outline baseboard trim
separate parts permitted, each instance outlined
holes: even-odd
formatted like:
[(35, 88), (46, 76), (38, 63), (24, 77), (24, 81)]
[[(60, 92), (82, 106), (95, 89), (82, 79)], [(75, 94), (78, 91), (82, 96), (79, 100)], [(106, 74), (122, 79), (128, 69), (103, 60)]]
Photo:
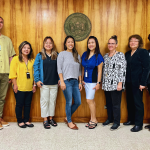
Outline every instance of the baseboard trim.
[[(77, 117), (73, 117), (72, 120), (73, 122), (84, 123), (88, 122), (90, 118), (86, 117), (79, 117), (81, 118)], [(17, 122), (17, 121), (16, 117), (10, 117), (4, 116), (6, 117), (3, 117), (5, 121), (10, 122)], [(32, 122), (43, 122), (43, 118), (39, 117), (31, 117), (30, 120)], [(64, 122), (64, 118), (66, 117), (54, 117), (55, 121), (58, 122)], [(97, 117), (98, 122), (102, 123), (102, 122), (106, 121), (107, 118), (103, 117), (105, 118), (100, 117)], [(143, 123), (150, 123), (150, 118), (146, 119), (145, 120), (144, 118)], [(122, 123), (127, 121), (127, 119), (121, 119), (120, 123), (121, 122)]]

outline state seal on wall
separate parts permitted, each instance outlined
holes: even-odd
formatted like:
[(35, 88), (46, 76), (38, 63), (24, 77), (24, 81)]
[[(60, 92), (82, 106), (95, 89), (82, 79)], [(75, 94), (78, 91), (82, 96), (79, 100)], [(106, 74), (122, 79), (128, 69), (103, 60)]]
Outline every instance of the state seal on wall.
[(64, 28), (66, 35), (70, 35), (73, 36), (76, 41), (81, 41), (88, 37), (89, 33), (90, 35), (91, 29), (91, 23), (88, 17), (85, 15), (81, 13), (74, 13), (70, 15), (69, 15), (65, 21)]

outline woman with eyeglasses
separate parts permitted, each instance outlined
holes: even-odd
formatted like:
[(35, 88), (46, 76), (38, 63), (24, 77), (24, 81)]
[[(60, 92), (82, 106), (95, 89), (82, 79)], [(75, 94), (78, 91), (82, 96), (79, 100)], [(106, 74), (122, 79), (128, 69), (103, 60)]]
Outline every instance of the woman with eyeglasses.
[(118, 43), (117, 36), (115, 35), (108, 40), (108, 45), (109, 53), (105, 54), (104, 59), (103, 70), (102, 85), (102, 89), (103, 89), (105, 93), (107, 110), (108, 118), (103, 124), (103, 126), (105, 126), (113, 122), (113, 126), (109, 129), (111, 130), (115, 130), (119, 128), (120, 124), (120, 108), (121, 102), (122, 90), (125, 88), (124, 83), (125, 85), (126, 66), (126, 62), (125, 57), (123, 53), (116, 50), (118, 45)]
[(127, 51), (125, 55), (127, 63), (126, 83), (126, 95), (128, 114), (128, 121), (123, 124), (126, 125), (135, 125), (131, 130), (131, 132), (137, 132), (141, 130), (142, 130), (143, 126), (144, 108), (143, 101), (142, 102), (143, 94), (143, 89), (145, 88), (148, 76), (149, 70), (149, 55), (147, 50), (143, 49), (142, 50), (143, 42), (141, 36), (137, 35), (132, 35), (131, 37), (130, 35), (128, 42), (128, 46), (131, 50)]

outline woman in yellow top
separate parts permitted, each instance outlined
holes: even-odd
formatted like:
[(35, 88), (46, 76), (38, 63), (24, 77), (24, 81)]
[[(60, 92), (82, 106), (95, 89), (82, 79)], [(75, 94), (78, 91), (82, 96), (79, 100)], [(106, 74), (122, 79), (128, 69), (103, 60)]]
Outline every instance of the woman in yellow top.
[[(10, 66), (10, 70), (9, 79), (12, 79), (13, 87), (14, 92), (16, 100), (16, 114), (18, 125), (19, 127), (24, 128), (29, 127), (33, 127), (34, 125), (29, 122), (30, 109), (32, 97), (33, 94), (36, 90), (36, 84), (34, 83), (33, 74), (33, 68), (34, 60), (32, 57), (32, 48), (30, 43), (26, 41), (25, 41), (21, 43), (19, 47), (19, 56), (15, 56), (12, 60)], [(24, 106), (24, 118), (22, 118), (22, 112)]]

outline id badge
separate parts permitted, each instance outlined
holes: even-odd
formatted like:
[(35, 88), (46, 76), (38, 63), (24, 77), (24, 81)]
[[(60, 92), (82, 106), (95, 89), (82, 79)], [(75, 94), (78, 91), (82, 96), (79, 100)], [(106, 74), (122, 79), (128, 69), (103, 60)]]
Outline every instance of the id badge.
[(27, 79), (30, 79), (30, 73), (28, 72), (25, 74), (27, 75)]
[(88, 77), (88, 73), (86, 69), (85, 73), (85, 77)]
[(1, 44), (0, 46), (0, 52), (1, 50)]

